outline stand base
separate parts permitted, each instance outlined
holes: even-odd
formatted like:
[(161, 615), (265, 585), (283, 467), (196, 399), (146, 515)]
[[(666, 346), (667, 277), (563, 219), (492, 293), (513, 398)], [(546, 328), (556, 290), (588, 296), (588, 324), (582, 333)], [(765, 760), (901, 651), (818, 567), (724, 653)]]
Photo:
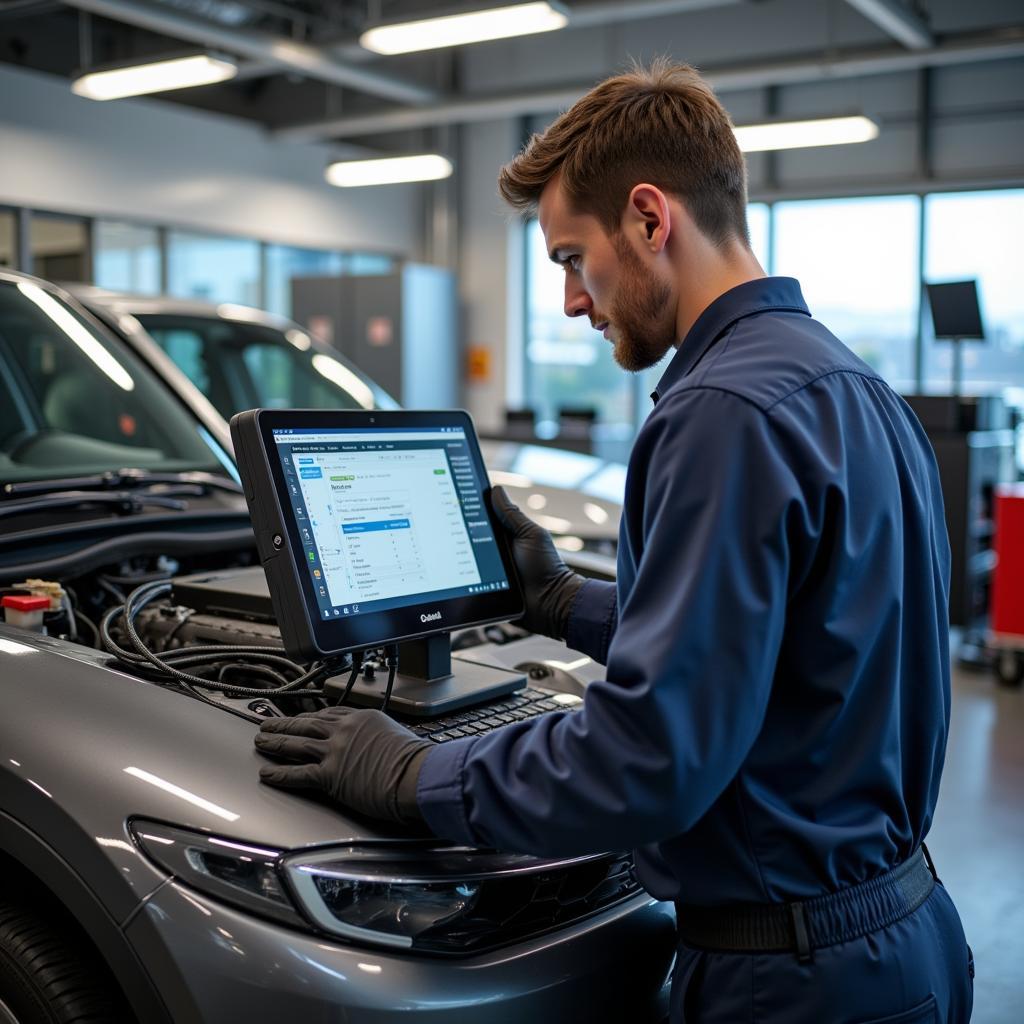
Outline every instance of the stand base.
[[(465, 707), (478, 705), (510, 694), (527, 686), (526, 674), (455, 660), (452, 665), (454, 673), (442, 679), (429, 680), (399, 673), (396, 677), (388, 709), (405, 716), (418, 718), (437, 717)], [(370, 682), (360, 678), (353, 688), (348, 703), (360, 707), (378, 708), (382, 705), (388, 676), (385, 670)]]

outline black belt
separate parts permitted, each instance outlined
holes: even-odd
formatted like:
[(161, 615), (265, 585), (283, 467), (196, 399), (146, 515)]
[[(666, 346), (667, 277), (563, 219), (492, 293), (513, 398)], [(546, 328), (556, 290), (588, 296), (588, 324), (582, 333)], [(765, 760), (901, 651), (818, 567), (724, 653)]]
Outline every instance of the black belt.
[(794, 952), (803, 963), (812, 960), (812, 950), (838, 944), (886, 927), (907, 916), (924, 903), (938, 879), (924, 846), (905, 862), (879, 877), (834, 893), (795, 903), (711, 907), (676, 904), (679, 936), (686, 945), (709, 951), (749, 953)]

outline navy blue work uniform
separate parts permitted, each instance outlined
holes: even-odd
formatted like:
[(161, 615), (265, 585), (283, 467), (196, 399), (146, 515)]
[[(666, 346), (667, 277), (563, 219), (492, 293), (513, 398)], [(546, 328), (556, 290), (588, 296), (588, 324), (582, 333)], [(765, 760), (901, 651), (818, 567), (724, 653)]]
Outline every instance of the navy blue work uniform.
[[(770, 278), (746, 282), (714, 300), (689, 331), (656, 388), (655, 407), (638, 435), (628, 469), (615, 584), (587, 580), (572, 605), (567, 643), (606, 664), (606, 680), (590, 685), (581, 711), (549, 715), (437, 747), (426, 757), (418, 785), (419, 805), (434, 833), (470, 844), (538, 855), (569, 855), (636, 846), (640, 876), (652, 895), (676, 902), (682, 939), (673, 986), (673, 1021), (815, 1024), (872, 1020), (966, 1022), (971, 1004), (968, 952), (957, 914), (942, 885), (918, 886), (919, 899), (885, 884), (891, 870), (917, 857), (936, 805), (950, 712), (947, 606), (949, 551), (937, 472), (930, 445), (911, 411), (881, 378), (811, 316), (794, 279)], [(724, 921), (723, 907), (798, 903), (801, 955), (725, 943), (689, 944), (686, 927), (710, 906)], [(813, 902), (849, 890), (838, 902)]]

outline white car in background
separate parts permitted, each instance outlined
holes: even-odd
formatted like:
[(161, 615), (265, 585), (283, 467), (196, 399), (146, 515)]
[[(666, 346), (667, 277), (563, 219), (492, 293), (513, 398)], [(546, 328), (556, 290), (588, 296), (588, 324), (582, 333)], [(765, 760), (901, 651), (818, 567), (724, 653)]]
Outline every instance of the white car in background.
[[(344, 357), (288, 319), (250, 307), (193, 300), (121, 294), (85, 285), (66, 285), (73, 295), (133, 347), (193, 408), (222, 445), (231, 450), (227, 422), (234, 413), (249, 408), (398, 408), (398, 402)], [(556, 536), (556, 542), (573, 566), (591, 575), (612, 579), (625, 475), (623, 464), (559, 448), (497, 440), (482, 440), (482, 451), (492, 482), (504, 486), (525, 512)]]

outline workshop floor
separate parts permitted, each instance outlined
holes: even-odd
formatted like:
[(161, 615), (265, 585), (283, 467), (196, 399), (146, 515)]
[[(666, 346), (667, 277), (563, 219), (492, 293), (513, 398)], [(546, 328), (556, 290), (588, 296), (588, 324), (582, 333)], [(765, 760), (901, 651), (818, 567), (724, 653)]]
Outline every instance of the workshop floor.
[(991, 674), (954, 669), (951, 735), (935, 822), (927, 841), (938, 871), (959, 910), (976, 962), (974, 1024), (1020, 1024), (1024, 1019), (1024, 691), (1010, 691), (997, 686)]

